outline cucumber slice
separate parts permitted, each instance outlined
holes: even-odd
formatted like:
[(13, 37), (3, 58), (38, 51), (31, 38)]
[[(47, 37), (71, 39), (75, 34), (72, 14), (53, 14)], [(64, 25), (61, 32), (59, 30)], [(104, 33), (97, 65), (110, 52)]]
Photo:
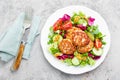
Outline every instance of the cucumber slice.
[(76, 66), (80, 64), (79, 60), (75, 57), (72, 59), (72, 64)]
[(92, 33), (88, 32), (86, 32), (89, 37), (93, 42), (94, 40), (94, 35)]
[(88, 57), (89, 62), (88, 60), (89, 65), (93, 66), (95, 64), (95, 60), (91, 59), (93, 58)]
[(87, 26), (87, 21), (84, 19), (80, 19), (78, 22), (78, 24), (84, 24), (82, 25)]
[(57, 34), (53, 37), (53, 42), (60, 42), (63, 38), (61, 35)]
[(97, 56), (101, 56), (103, 53), (103, 49), (99, 48), (100, 49), (96, 49), (95, 46), (92, 51), (93, 51), (93, 54)]
[(55, 42), (51, 44), (50, 43), (49, 49), (50, 53), (54, 54), (58, 52), (59, 52), (58, 45), (58, 44), (59, 43)]

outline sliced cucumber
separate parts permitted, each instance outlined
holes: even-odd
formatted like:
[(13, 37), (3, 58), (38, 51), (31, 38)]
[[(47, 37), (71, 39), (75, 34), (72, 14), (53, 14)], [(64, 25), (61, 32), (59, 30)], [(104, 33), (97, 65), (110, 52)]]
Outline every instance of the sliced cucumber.
[(87, 21), (84, 19), (80, 19), (78, 22), (78, 24), (84, 24), (82, 25), (87, 26)]
[(50, 53), (54, 54), (58, 52), (59, 52), (58, 45), (58, 44), (59, 43), (55, 42), (51, 44), (50, 43), (49, 49)]
[(96, 49), (95, 46), (92, 51), (93, 51), (93, 54), (97, 56), (101, 56), (103, 53), (103, 49), (99, 48), (100, 49)]
[(93, 42), (94, 40), (94, 35), (92, 33), (88, 32), (86, 32), (89, 37)]
[(63, 38), (61, 35), (57, 34), (53, 37), (53, 42), (60, 42)]
[(72, 64), (76, 66), (80, 64), (79, 60), (75, 57), (72, 59)]
[(93, 58), (88, 57), (89, 62), (88, 60), (89, 65), (93, 66), (95, 64), (95, 60), (91, 59)]

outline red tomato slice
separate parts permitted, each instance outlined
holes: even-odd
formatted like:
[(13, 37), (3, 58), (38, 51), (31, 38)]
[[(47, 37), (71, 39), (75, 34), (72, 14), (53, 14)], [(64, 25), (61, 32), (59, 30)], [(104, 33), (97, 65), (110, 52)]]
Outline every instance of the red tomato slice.
[(54, 31), (61, 30), (62, 24), (63, 23), (62, 18), (59, 18), (55, 23), (53, 26), (53, 29)]
[(94, 43), (95, 47), (96, 48), (98, 49), (102, 47), (102, 43), (100, 39), (95, 39), (95, 45)]
[(63, 30), (67, 30), (71, 28), (72, 28), (72, 22), (71, 21), (67, 21), (63, 24), (62, 29)]

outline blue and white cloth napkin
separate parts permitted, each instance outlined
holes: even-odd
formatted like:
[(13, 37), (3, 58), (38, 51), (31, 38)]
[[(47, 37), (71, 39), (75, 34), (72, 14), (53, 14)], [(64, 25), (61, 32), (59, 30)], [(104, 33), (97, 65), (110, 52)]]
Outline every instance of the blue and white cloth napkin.
[[(8, 28), (10, 29), (5, 30), (7, 31), (1, 34), (3, 35), (0, 35), (0, 59), (3, 61), (7, 62), (9, 61), (16, 56), (16, 55), (18, 51), (21, 40), (23, 33), (22, 35), (23, 28), (23, 24), (25, 13), (21, 13), (15, 21), (13, 25)], [(29, 59), (30, 55), (30, 51), (35, 38), (39, 33), (38, 34), (38, 30), (40, 19), (38, 16), (34, 16), (32, 22), (31, 29), (30, 27), (30, 32), (28, 36), (27, 44), (26, 44), (23, 56), (24, 59)]]

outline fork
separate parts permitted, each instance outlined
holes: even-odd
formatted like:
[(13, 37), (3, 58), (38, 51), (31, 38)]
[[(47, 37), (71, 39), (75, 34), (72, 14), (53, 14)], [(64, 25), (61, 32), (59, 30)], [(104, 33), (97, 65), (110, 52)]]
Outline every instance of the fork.
[(21, 62), (24, 50), (27, 40), (27, 37), (30, 31), (31, 24), (32, 20), (33, 11), (32, 8), (28, 7), (26, 8), (25, 9), (25, 16), (23, 24), (23, 35), (21, 39), (20, 48), (19, 46), (18, 54), (16, 56), (12, 66), (11, 70), (14, 71), (18, 70), (19, 67)]

